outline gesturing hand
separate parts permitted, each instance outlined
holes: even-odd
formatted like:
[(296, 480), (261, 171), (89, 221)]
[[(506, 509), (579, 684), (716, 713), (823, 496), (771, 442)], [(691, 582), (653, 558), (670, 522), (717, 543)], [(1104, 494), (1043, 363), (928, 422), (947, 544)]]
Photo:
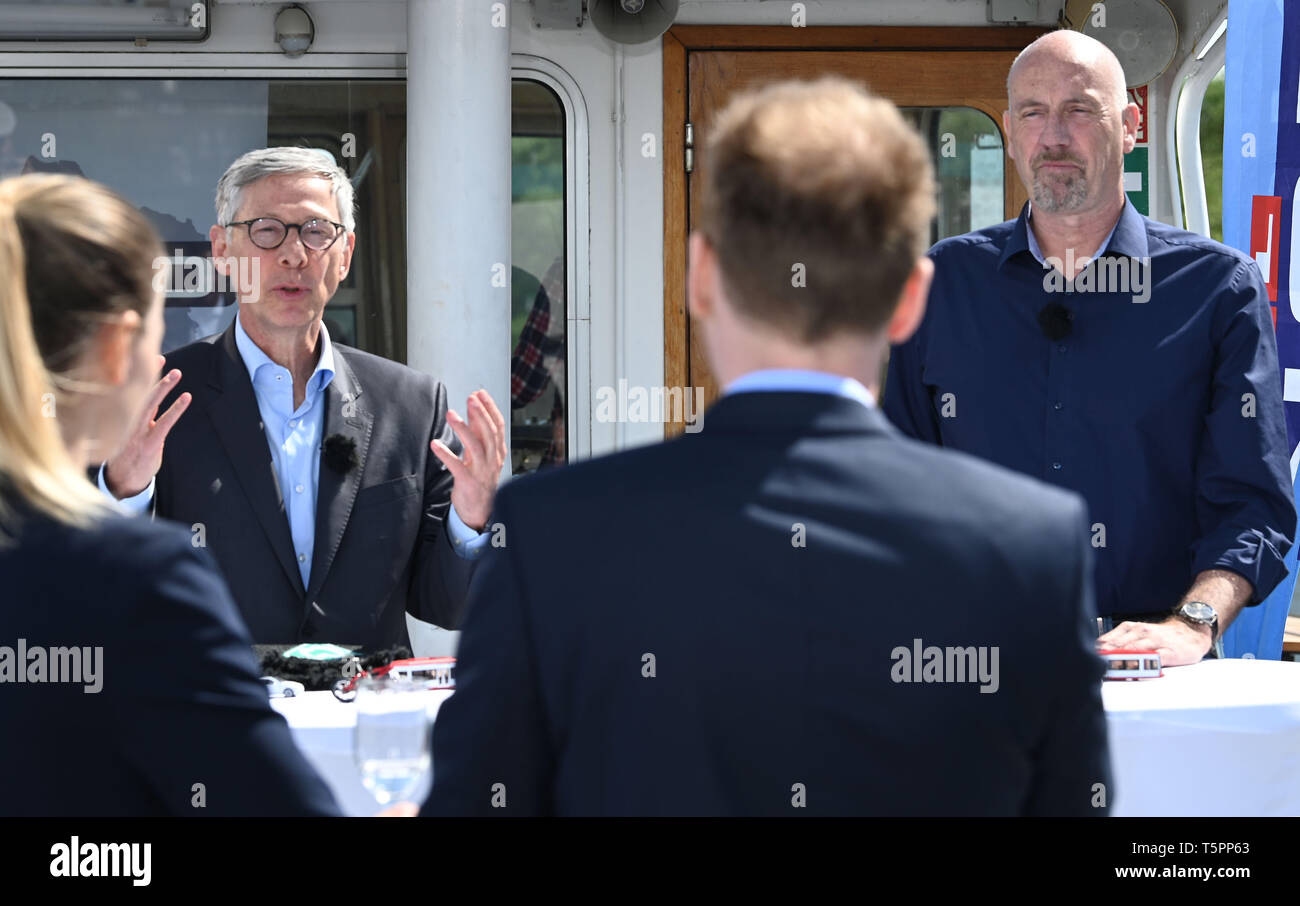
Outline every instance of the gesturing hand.
[(480, 532), (484, 529), (490, 514), (501, 471), (508, 455), (504, 418), (486, 390), (478, 390), (467, 398), (468, 421), (449, 408), (446, 419), (465, 450), (460, 458), (440, 440), (431, 441), (431, 449), (452, 474), (454, 482), (450, 500), (460, 518), (468, 527)]
[[(181, 394), (161, 417), (157, 417), (157, 410), (163, 400), (179, 382), (182, 376), (179, 370), (173, 369), (158, 381), (146, 399), (143, 409), (123, 449), (105, 465), (105, 481), (111, 493), (119, 500), (141, 493), (160, 469), (164, 445), (167, 435), (191, 402), (192, 396), (188, 392)], [(157, 366), (162, 369), (166, 358), (160, 355)]]

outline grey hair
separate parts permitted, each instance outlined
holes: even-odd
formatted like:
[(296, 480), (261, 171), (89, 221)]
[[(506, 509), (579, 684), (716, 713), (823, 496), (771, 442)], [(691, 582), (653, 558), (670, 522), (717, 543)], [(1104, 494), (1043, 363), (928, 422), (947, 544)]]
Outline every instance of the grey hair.
[(241, 202), (242, 190), (247, 186), (267, 176), (301, 174), (315, 175), (330, 180), (342, 223), (349, 234), (355, 232), (354, 190), (348, 176), (327, 150), (301, 147), (274, 147), (247, 152), (232, 163), (219, 180), (214, 202), (219, 225), (228, 224), (235, 219)]

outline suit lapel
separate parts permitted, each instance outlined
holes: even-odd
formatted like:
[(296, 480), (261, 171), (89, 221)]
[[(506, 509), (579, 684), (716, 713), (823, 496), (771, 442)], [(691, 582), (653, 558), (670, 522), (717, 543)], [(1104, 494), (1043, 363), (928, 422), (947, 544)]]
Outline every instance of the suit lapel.
[(217, 342), (220, 347), (210, 383), (216, 394), (208, 408), (208, 413), (252, 509), (288, 579), (301, 595), (303, 590), (301, 576), (296, 562), (287, 518), (260, 412), (246, 366), (238, 353), (233, 324)]
[(307, 589), (309, 602), (317, 595), (332, 565), (353, 507), (364, 472), (373, 426), (373, 417), (362, 399), (362, 389), (342, 348), (335, 344), (334, 351), (337, 372), (325, 390), (326, 412), (322, 433), (322, 442), (332, 434), (339, 434), (352, 439), (356, 445), (358, 464), (345, 473), (340, 473), (326, 464), (323, 453), (319, 470), (313, 562)]

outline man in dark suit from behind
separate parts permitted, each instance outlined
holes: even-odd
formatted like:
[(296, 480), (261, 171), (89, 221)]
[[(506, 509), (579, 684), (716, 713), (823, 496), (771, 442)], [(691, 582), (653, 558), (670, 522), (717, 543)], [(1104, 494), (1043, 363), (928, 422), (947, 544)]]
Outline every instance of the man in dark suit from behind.
[[(706, 151), (701, 226), (690, 242), (689, 304), (724, 395), (706, 414), (702, 432), (514, 482), (499, 494), (493, 518), (504, 526), (506, 546), (488, 552), (472, 585), (458, 663), (458, 691), (441, 709), (434, 736), (435, 784), (423, 814), (918, 814), (1105, 814), (1111, 793), (1082, 500), (966, 456), (911, 442), (891, 428), (874, 403), (884, 347), (911, 334), (922, 315), (932, 267), (923, 255), (934, 206), (933, 174), (926, 148), (891, 104), (846, 81), (780, 84), (737, 98), (714, 124)], [(584, 545), (565, 542), (581, 529)]]

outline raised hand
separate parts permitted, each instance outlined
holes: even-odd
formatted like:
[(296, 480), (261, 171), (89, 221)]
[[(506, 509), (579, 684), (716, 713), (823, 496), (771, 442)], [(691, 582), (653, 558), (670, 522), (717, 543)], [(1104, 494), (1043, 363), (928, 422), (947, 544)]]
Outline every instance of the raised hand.
[(478, 390), (467, 398), (468, 422), (452, 409), (447, 411), (447, 420), (463, 447), (463, 455), (459, 457), (447, 446), (438, 440), (431, 441), (431, 449), (452, 474), (454, 482), (450, 500), (461, 520), (470, 528), (482, 532), (490, 515), (501, 472), (508, 455), (504, 417), (486, 390)]
[[(122, 450), (105, 465), (105, 481), (111, 493), (118, 499), (134, 496), (146, 489), (160, 468), (165, 438), (193, 399), (190, 393), (182, 393), (159, 418), (157, 411), (162, 401), (181, 380), (180, 370), (172, 369), (159, 380), (147, 398), (135, 426)], [(157, 366), (162, 369), (166, 358), (160, 355)]]

